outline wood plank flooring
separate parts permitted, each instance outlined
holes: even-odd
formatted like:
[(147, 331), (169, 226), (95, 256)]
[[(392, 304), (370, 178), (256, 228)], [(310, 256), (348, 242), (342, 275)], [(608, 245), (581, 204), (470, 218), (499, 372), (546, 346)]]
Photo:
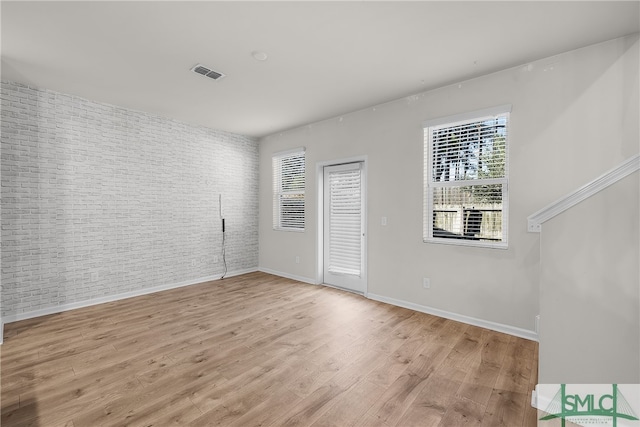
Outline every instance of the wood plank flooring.
[(244, 275), (4, 325), (5, 341), (1, 348), (1, 426), (240, 426), (536, 426), (536, 412), (530, 405), (530, 393), (537, 381), (538, 346), (535, 342), (377, 302), (347, 292), (302, 283), (262, 273)]

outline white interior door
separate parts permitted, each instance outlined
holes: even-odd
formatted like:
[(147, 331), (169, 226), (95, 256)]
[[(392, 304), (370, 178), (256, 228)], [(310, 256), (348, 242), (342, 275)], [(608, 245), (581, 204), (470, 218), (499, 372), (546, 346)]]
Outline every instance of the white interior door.
[(332, 166), (325, 166), (324, 171), (324, 212), (323, 216), (324, 226), (323, 246), (324, 250), (323, 267), (324, 283), (357, 292), (364, 293), (366, 289), (365, 260), (365, 198), (363, 194), (364, 182), (361, 162)]

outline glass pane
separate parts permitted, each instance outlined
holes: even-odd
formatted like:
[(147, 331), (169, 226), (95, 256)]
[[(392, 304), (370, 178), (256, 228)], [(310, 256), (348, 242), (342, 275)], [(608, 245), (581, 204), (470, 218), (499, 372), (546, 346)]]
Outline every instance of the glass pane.
[(281, 192), (291, 192), (304, 191), (305, 187), (305, 158), (303, 154), (292, 157), (283, 158), (281, 166)]
[(330, 246), (328, 271), (335, 274), (342, 274), (358, 276), (361, 274), (361, 249), (362, 239), (361, 234), (362, 230), (361, 221), (362, 216), (361, 185), (361, 171), (357, 169), (329, 173), (330, 192), (329, 209), (330, 214), (329, 223), (330, 230), (329, 245)]
[(304, 194), (289, 194), (280, 196), (280, 227), (297, 228), (304, 228)]
[(481, 185), (457, 187), (433, 188), (433, 237), (442, 238), (493, 241), (502, 241), (503, 220), (502, 184), (495, 184), (491, 185)]
[(493, 119), (470, 122), (458, 125), (432, 129), (431, 133), (432, 155), (432, 172), (433, 182), (441, 182), (493, 178), (501, 178), (506, 176), (506, 124), (507, 116), (498, 116)]

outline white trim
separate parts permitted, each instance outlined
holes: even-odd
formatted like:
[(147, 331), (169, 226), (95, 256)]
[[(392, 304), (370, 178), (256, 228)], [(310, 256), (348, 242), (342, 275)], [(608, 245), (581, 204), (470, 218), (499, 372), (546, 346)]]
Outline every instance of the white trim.
[(302, 152), (306, 152), (306, 147), (302, 146), (304, 147), (299, 147), (285, 150), (272, 153), (272, 157), (279, 156), (284, 156), (290, 154)]
[(0, 345), (4, 344), (3, 343), (4, 324), (4, 323), (1, 319), (0, 321)]
[(625, 161), (615, 168), (609, 171), (573, 192), (563, 197), (531, 215), (527, 219), (529, 232), (541, 232), (541, 224), (606, 188), (640, 169), (640, 154), (636, 154)]
[(459, 122), (464, 122), (477, 119), (479, 121), (486, 117), (493, 117), (500, 114), (510, 113), (512, 109), (512, 104), (506, 104), (498, 106), (452, 115), (440, 117), (423, 121), (423, 128), (434, 127), (445, 124), (455, 125)]
[(388, 297), (369, 293), (368, 298), (378, 301), (413, 310), (437, 316), (488, 329), (504, 333), (518, 337), (534, 341), (538, 341), (538, 335), (533, 331), (515, 327), (494, 322), (476, 318), (442, 310)]
[(318, 162), (316, 165), (316, 183), (317, 187), (316, 194), (317, 199), (316, 204), (317, 209), (316, 214), (316, 283), (320, 284), (324, 282), (324, 212), (324, 171), (325, 163), (330, 164), (327, 162)]
[(493, 249), (501, 249), (505, 250), (508, 249), (508, 242), (491, 242), (477, 241), (461, 239), (450, 239), (439, 237), (428, 237), (425, 239), (423, 239), (423, 243), (462, 246), (475, 247)]
[(303, 233), (305, 232), (305, 228), (291, 228), (283, 227), (277, 226), (279, 227), (272, 227), (273, 232), (274, 231), (293, 232), (299, 233)]
[(431, 186), (435, 188), (451, 188), (467, 186), (477, 186), (498, 184), (507, 185), (508, 183), (508, 178), (504, 177), (502, 178), (494, 178), (476, 179), (472, 179), (461, 181), (432, 182)]
[[(133, 291), (82, 301), (69, 303), (37, 310), (6, 316), (1, 319), (1, 323), (10, 323), (42, 316), (59, 313), (76, 309), (125, 299), (154, 293), (162, 291), (188, 286), (221, 279), (221, 275), (209, 276), (173, 284), (162, 285), (150, 288), (145, 288)], [(224, 277), (227, 278), (257, 271), (256, 267), (251, 269), (241, 270), (227, 273)]]
[(268, 268), (262, 267), (258, 267), (258, 271), (290, 279), (299, 281), (305, 283), (314, 285), (318, 284), (312, 279), (283, 272), (274, 270)]
[(540, 384), (536, 384), (535, 388), (532, 392), (532, 397), (531, 406), (535, 408), (543, 411), (549, 407), (554, 396), (552, 394), (551, 396), (541, 393), (541, 389), (545, 387), (540, 387), (539, 388)]

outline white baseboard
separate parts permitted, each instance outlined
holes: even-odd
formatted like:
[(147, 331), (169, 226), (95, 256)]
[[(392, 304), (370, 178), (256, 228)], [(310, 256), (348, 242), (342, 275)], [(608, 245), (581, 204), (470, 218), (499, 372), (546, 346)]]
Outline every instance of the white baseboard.
[[(538, 341), (538, 335), (535, 331), (527, 330), (511, 326), (472, 317), (446, 311), (384, 296), (371, 293), (367, 293), (365, 296), (370, 299), (413, 310), (449, 319), (472, 325), (500, 332), (534, 341)], [(315, 280), (259, 266), (258, 271), (283, 277), (310, 284), (317, 284)]]
[[(124, 293), (106, 296), (89, 300), (74, 302), (32, 311), (6, 316), (0, 319), (0, 324), (9, 323), (62, 312), (120, 300), (176, 288), (188, 286), (205, 282), (221, 279), (221, 275), (203, 277), (182, 282), (141, 289)], [(227, 278), (257, 271), (256, 267), (251, 269), (241, 270), (226, 273), (224, 277)], [(2, 336), (0, 334), (0, 341)]]
[(556, 389), (551, 395), (548, 391), (543, 385), (537, 384), (535, 388), (532, 392), (532, 397), (531, 406), (535, 408), (540, 410), (544, 410), (549, 407), (554, 396)]
[(494, 322), (442, 310), (384, 296), (368, 293), (367, 297), (374, 300), (413, 310), (453, 320), (472, 325), (500, 332), (534, 341), (538, 341), (538, 336), (536, 332)]
[(287, 278), (314, 285), (317, 284), (315, 280), (308, 278), (287, 273), (278, 271), (263, 267), (258, 267), (258, 271), (282, 277)]
[[(6, 316), (0, 319), (0, 345), (3, 341), (3, 329), (4, 323), (9, 323), (90, 306), (129, 298), (196, 284), (220, 279), (221, 275), (203, 277), (183, 282), (142, 289), (125, 293), (65, 304), (33, 311)], [(485, 328), (531, 340), (537, 341), (538, 337), (536, 332), (463, 315), (384, 296), (368, 293), (367, 297), (374, 300), (417, 311)], [(316, 284), (313, 279), (282, 272), (262, 267), (228, 272), (224, 277), (231, 277), (258, 271), (283, 277), (309, 284)]]

